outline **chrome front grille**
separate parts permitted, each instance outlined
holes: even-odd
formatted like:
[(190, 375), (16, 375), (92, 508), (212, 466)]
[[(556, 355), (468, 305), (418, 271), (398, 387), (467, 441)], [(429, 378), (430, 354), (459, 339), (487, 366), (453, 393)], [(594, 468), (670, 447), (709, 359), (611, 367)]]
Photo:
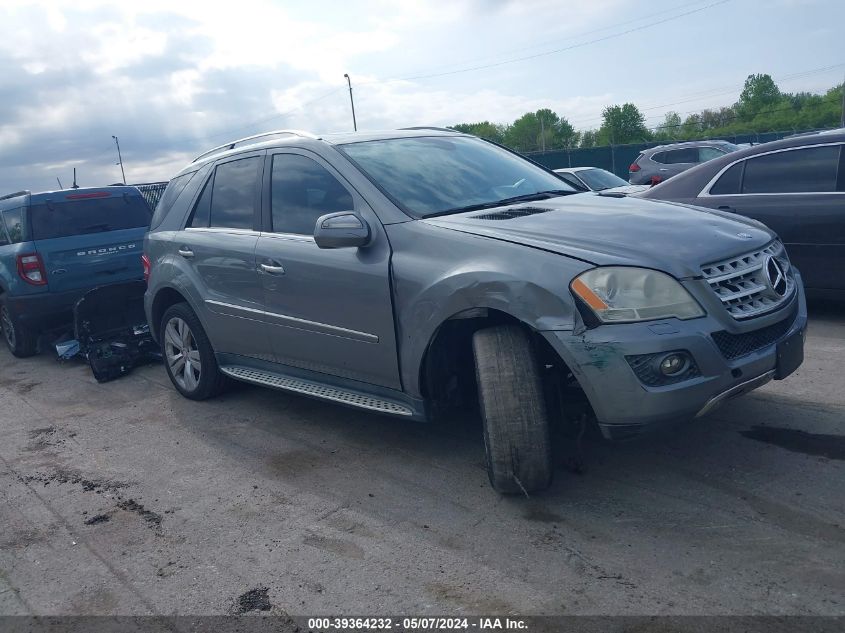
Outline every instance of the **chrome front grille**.
[[(774, 310), (791, 298), (795, 290), (795, 281), (785, 249), (780, 241), (775, 241), (763, 249), (703, 266), (702, 274), (727, 311), (737, 320), (747, 319)], [(782, 283), (778, 283), (777, 272), (782, 271), (784, 279)]]

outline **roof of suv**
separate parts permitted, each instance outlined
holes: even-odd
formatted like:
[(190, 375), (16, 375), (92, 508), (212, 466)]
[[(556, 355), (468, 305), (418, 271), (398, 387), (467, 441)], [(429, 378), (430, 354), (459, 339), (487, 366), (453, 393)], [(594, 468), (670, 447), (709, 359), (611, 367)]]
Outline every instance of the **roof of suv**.
[(26, 190), (13, 193), (0, 197), (0, 210), (18, 207), (25, 202), (21, 199), (28, 198), (29, 204), (38, 204), (50, 200), (54, 202), (82, 199), (90, 199), (102, 197), (109, 197), (122, 195), (141, 196), (139, 190), (132, 186), (119, 185), (121, 186), (92, 187), (49, 191), (32, 193)]
[(720, 145), (734, 145), (731, 142), (719, 139), (715, 139), (711, 140), (700, 140), (661, 145), (656, 146), (642, 151), (642, 153), (652, 153), (658, 151), (663, 151), (673, 149), (681, 149), (693, 147)]
[(296, 130), (276, 130), (228, 142), (205, 152), (196, 157), (190, 165), (195, 167), (245, 149), (262, 149), (279, 145), (294, 143), (298, 145), (316, 143), (327, 143), (333, 145), (342, 145), (377, 140), (429, 136), (468, 136), (455, 130), (433, 127), (413, 127), (394, 130), (380, 131), (331, 133), (318, 136), (307, 132)]

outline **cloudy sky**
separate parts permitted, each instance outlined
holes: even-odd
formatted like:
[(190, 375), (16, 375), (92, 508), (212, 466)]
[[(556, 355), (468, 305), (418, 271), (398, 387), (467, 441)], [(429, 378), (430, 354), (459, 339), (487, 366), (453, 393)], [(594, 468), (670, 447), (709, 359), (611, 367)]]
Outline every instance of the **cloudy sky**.
[(74, 166), (83, 187), (121, 181), (113, 135), (119, 136), (128, 183), (166, 180), (199, 152), (232, 139), (272, 129), (295, 128), (326, 132), (352, 129), (344, 72), (352, 78), (359, 129), (378, 129), (487, 120), (507, 123), (525, 112), (548, 106), (582, 129), (596, 128), (604, 105), (632, 101), (642, 109), (649, 125), (657, 125), (669, 108), (684, 113), (734, 102), (748, 73), (768, 72), (785, 91), (821, 91), (843, 80), (845, 61), (841, 27), (845, 22), (845, 3), (840, 0), (587, 0), (302, 0), (179, 1), (3, 0), (0, 4), (0, 193), (21, 189), (41, 190), (70, 185)]

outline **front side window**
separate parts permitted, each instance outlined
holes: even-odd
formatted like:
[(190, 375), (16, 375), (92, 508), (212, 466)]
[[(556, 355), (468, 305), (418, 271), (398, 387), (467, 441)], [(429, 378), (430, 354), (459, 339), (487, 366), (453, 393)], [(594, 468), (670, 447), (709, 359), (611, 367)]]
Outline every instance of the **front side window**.
[(747, 194), (770, 193), (807, 193), (836, 191), (837, 175), (841, 145), (830, 145), (783, 151), (748, 159), (746, 164), (741, 193)]
[(346, 188), (324, 167), (310, 158), (295, 154), (280, 154), (273, 156), (272, 169), (271, 201), (272, 213), (272, 228), (273, 232), (307, 235), (313, 235), (317, 219), (321, 216), (330, 213), (353, 210), (354, 206), (352, 197)]
[(705, 162), (724, 155), (726, 153), (714, 147), (702, 147), (698, 149), (698, 162)]
[(210, 208), (210, 226), (215, 227), (241, 229), (253, 229), (254, 223), (256, 191), (262, 158), (256, 156), (223, 163), (216, 167), (211, 193)]
[(574, 193), (575, 189), (544, 169), (506, 150), (480, 139), (467, 137), (437, 136), (386, 139), (353, 143), (338, 146), (362, 171), (404, 211), (414, 217), (425, 217), (505, 204), (517, 200), (540, 199)]

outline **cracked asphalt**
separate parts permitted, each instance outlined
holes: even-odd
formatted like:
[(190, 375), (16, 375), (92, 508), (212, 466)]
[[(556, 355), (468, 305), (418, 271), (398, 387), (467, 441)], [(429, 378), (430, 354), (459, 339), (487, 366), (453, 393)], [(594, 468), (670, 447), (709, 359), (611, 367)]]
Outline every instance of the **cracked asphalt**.
[(804, 366), (786, 381), (773, 382), (702, 419), (648, 441), (616, 445), (586, 444), (587, 473), (578, 475), (559, 467), (552, 490), (531, 499), (499, 497), (487, 484), (478, 420), (457, 418), (437, 425), (414, 424), (265, 389), (240, 386), (216, 400), (198, 403), (183, 399), (172, 389), (161, 365), (145, 366), (124, 378), (100, 386), (82, 362), (59, 363), (49, 353), (21, 361), (0, 349), (0, 614), (217, 614), (255, 612), (298, 615), (329, 614), (845, 614), (845, 306), (813, 305)]

